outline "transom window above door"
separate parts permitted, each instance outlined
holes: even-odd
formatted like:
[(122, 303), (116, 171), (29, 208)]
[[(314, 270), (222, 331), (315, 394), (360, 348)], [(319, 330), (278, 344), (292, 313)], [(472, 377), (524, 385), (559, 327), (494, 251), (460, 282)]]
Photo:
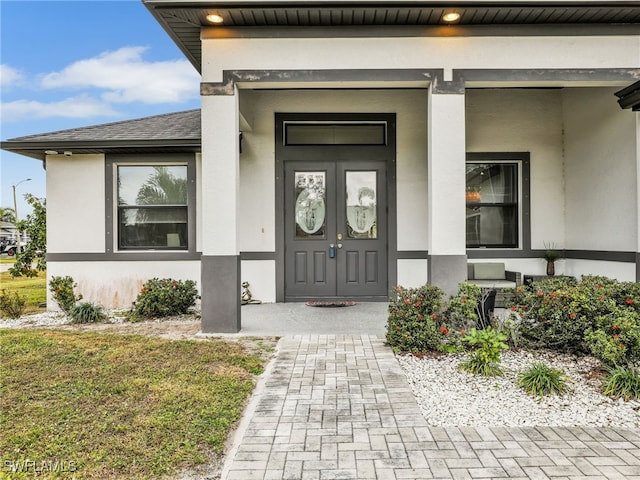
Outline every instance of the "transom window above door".
[(371, 122), (367, 123), (355, 122), (284, 122), (284, 145), (387, 145), (387, 122)]

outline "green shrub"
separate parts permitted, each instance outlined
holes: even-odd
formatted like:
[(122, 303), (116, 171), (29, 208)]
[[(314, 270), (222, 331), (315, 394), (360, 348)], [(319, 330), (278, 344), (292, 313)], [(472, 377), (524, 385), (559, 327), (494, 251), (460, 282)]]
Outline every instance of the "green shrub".
[(443, 306), (444, 291), (437, 286), (426, 285), (415, 289), (406, 289), (399, 286), (394, 289), (395, 298), (391, 299), (389, 306), (389, 315), (386, 327), (386, 341), (394, 351), (416, 353), (437, 350), (442, 341), (443, 337), (448, 330), (440, 321), (441, 313)]
[(521, 374), (518, 379), (518, 385), (530, 394), (538, 396), (543, 396), (553, 394), (562, 394), (567, 391), (566, 376), (560, 370), (552, 368), (541, 362), (535, 362), (529, 369)]
[(77, 302), (83, 299), (81, 295), (76, 296), (73, 289), (77, 286), (72, 277), (68, 276), (63, 277), (53, 276), (49, 283), (49, 287), (54, 299), (64, 313), (68, 315)]
[[(632, 282), (619, 282), (603, 277), (585, 276), (579, 284), (574, 279), (560, 278), (552, 278), (533, 283), (530, 288), (520, 287), (516, 289), (515, 302), (511, 309), (519, 314), (521, 318), (519, 332), (524, 341), (534, 347), (545, 348), (574, 353), (591, 353), (594, 343), (598, 344), (595, 349), (605, 350), (602, 334), (597, 333), (599, 319), (620, 315), (620, 311), (639, 315), (640, 285)], [(588, 332), (592, 332), (589, 338), (584, 337)]]
[(478, 319), (476, 309), (483, 296), (482, 289), (476, 285), (464, 282), (458, 285), (458, 291), (457, 295), (450, 298), (448, 306), (444, 312), (444, 316), (449, 327), (454, 330), (465, 330), (467, 331), (476, 326)]
[(596, 321), (596, 327), (588, 329), (585, 333), (585, 340), (591, 354), (609, 366), (632, 364), (640, 362), (640, 316), (634, 309), (615, 307), (610, 314), (598, 317)]
[(608, 374), (605, 380), (603, 394), (615, 398), (622, 398), (626, 401), (633, 399), (640, 399), (640, 372), (635, 368), (618, 366), (609, 370)]
[(107, 315), (105, 312), (103, 307), (89, 302), (82, 302), (77, 304), (70, 310), (69, 315), (71, 318), (73, 323), (95, 323), (103, 321), (107, 319)]
[(26, 297), (15, 291), (7, 291), (3, 289), (0, 293), (0, 313), (2, 313), (3, 317), (14, 319), (19, 318), (24, 312), (26, 305)]
[(150, 318), (153, 317), (163, 317), (188, 313), (190, 308), (194, 307), (198, 296), (195, 282), (190, 280), (182, 281), (171, 279), (163, 279), (153, 278), (144, 284), (134, 303), (133, 310), (134, 315)]
[(515, 314), (512, 313), (508, 316), (498, 316), (493, 318), (493, 325), (495, 329), (503, 334), (506, 338), (505, 342), (509, 345), (510, 348), (517, 348), (521, 345), (520, 332), (520, 322)]
[(471, 353), (467, 361), (462, 364), (461, 368), (472, 373), (487, 376), (503, 375), (500, 366), (500, 356), (501, 350), (507, 350), (509, 346), (505, 343), (506, 339), (506, 335), (489, 327), (482, 330), (472, 328), (470, 333), (461, 339), (468, 344), (474, 349)]

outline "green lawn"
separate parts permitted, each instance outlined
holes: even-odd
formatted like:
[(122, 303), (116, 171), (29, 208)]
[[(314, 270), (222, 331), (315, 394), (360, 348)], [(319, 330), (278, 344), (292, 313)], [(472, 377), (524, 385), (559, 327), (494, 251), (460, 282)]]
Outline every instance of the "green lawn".
[(262, 371), (265, 360), (259, 355), (263, 346), (256, 340), (257, 354), (248, 354), (240, 344), (221, 340), (193, 341), (172, 341), (133, 335), (82, 333), (51, 330), (6, 330), (0, 330), (0, 347), (2, 351), (0, 397), (0, 450), (3, 462), (0, 478), (33, 478), (35, 473), (10, 473), (6, 462), (34, 461), (36, 465), (49, 465), (55, 461), (68, 472), (46, 476), (46, 478), (71, 478), (70, 469), (75, 469), (75, 478), (92, 479), (157, 479), (208, 461), (210, 453), (221, 455), (228, 435), (241, 414), (246, 400), (253, 388), (253, 377)]
[(46, 280), (46, 272), (39, 272), (38, 276), (33, 278), (23, 277), (12, 278), (9, 272), (0, 272), (0, 289), (5, 290), (8, 292), (15, 291), (26, 297), (26, 306), (25, 313), (37, 313), (46, 310), (37, 306), (40, 304), (46, 302), (47, 291)]

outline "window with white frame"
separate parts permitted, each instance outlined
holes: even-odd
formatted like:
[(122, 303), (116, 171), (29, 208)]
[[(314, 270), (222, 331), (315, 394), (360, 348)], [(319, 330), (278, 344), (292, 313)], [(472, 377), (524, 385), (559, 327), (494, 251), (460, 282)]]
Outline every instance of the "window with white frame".
[(466, 248), (519, 248), (520, 226), (519, 161), (492, 161), (488, 159), (481, 161), (466, 161)]
[(189, 244), (188, 237), (189, 227), (187, 165), (163, 164), (152, 165), (121, 164), (116, 166), (117, 224), (117, 244), (119, 250), (135, 249), (145, 249), (186, 250)]

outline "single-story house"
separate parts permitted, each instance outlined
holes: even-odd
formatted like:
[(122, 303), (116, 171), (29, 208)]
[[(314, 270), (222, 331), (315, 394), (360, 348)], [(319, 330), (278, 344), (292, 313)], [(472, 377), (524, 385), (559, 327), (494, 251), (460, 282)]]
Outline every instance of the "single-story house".
[(506, 0), (502, 1), (272, 1), (142, 0), (201, 75), (201, 109), (122, 122), (17, 138), (2, 142), (2, 148), (43, 160), (47, 170), (48, 275), (72, 275), (85, 298), (112, 307), (130, 305), (143, 282), (155, 276), (197, 280), (201, 293), (203, 332), (237, 332), (241, 327), (241, 282), (248, 281), (254, 297), (266, 302), (349, 299), (373, 301), (386, 300), (393, 285), (416, 286), (429, 282), (452, 292), (467, 278), (467, 262), (503, 262), (508, 270), (541, 275), (546, 268), (539, 255), (550, 242), (565, 254), (555, 272), (576, 276), (593, 273), (632, 282), (640, 278), (640, 116), (633, 108), (634, 83), (640, 80), (640, 7), (637, 1)]

